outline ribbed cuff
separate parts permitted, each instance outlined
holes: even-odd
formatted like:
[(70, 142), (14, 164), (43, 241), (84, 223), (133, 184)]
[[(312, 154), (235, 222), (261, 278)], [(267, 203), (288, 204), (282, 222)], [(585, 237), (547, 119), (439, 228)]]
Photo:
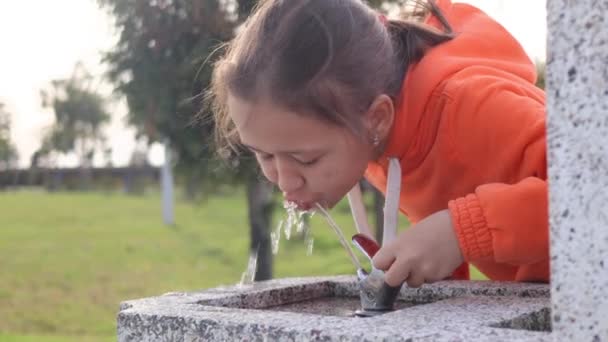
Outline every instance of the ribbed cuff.
[(472, 262), (493, 257), (493, 251), (492, 236), (479, 201), (475, 194), (468, 194), (470, 195), (450, 201), (448, 205), (456, 234), (458, 238), (465, 261)]

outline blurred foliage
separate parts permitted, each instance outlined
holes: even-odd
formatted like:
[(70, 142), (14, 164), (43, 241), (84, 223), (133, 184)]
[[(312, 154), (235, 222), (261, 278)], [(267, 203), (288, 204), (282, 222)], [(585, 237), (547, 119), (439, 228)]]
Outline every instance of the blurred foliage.
[(17, 162), (18, 158), (18, 154), (17, 150), (12, 141), (11, 136), (11, 124), (12, 122), (11, 117), (11, 113), (7, 111), (5, 105), (0, 102), (0, 170), (5, 170), (15, 166)]
[(546, 63), (541, 61), (537, 61), (536, 63), (537, 75), (537, 79), (536, 84), (539, 88), (544, 89), (545, 89), (546, 74)]
[(195, 196), (201, 186), (214, 187), (220, 179), (227, 182), (235, 181), (234, 173), (227, 172), (225, 163), (221, 163), (215, 153), (212, 141), (214, 128), (212, 120), (195, 122), (194, 117), (202, 105), (202, 92), (209, 85), (212, 69), (212, 54), (220, 44), (231, 38), (235, 22), (232, 6), (225, 1), (160, 0), (156, 1), (142, 0), (127, 1), (119, 0), (97, 0), (101, 7), (107, 9), (112, 16), (120, 37), (117, 45), (105, 54), (105, 60), (110, 66), (109, 76), (119, 94), (126, 96), (128, 106), (128, 121), (136, 130), (138, 137), (144, 138), (149, 142), (169, 142), (176, 158), (176, 170), (179, 177), (184, 178), (191, 197)]
[(46, 89), (41, 90), (42, 106), (53, 111), (56, 120), (43, 139), (42, 145), (34, 158), (48, 157), (54, 153), (64, 154), (73, 152), (79, 157), (81, 167), (91, 167), (95, 153), (103, 151), (106, 139), (102, 133), (103, 125), (109, 123), (110, 116), (106, 109), (106, 101), (99, 93), (94, 90), (93, 78), (81, 64), (77, 64), (70, 78), (53, 80)]

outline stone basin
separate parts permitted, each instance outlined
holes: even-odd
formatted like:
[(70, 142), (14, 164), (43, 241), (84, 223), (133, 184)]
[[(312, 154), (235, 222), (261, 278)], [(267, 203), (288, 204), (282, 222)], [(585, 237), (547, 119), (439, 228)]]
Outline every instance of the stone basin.
[(427, 285), (417, 289), (404, 287), (400, 293), (395, 311), (373, 317), (353, 317), (354, 310), (360, 307), (355, 276), (338, 276), (333, 277), (289, 278), (257, 283), (253, 285), (221, 287), (194, 292), (170, 293), (161, 296), (128, 301), (121, 304), (118, 320), (118, 341), (258, 341), (275, 340), (298, 341), (354, 341), (375, 340), (398, 341), (496, 341), (500, 340), (519, 341), (551, 341), (549, 285), (476, 281), (448, 281)]

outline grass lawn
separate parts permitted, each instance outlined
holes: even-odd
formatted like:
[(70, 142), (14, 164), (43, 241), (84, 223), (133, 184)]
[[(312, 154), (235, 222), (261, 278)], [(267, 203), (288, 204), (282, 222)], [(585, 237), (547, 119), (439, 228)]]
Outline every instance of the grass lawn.
[[(195, 205), (178, 201), (175, 206), (177, 226), (164, 227), (160, 215), (160, 199), (157, 193), (138, 197), (114, 193), (64, 193), (50, 194), (43, 192), (25, 191), (0, 194), (0, 342), (115, 341), (115, 319), (119, 303), (124, 300), (157, 295), (172, 291), (189, 291), (238, 282), (247, 264), (249, 239), (244, 196), (240, 192), (230, 195), (216, 196), (201, 204)], [(318, 215), (310, 220), (315, 239), (313, 256), (307, 256), (304, 241), (294, 238), (289, 241), (282, 240), (275, 261), (274, 277), (345, 274), (353, 274), (354, 270), (334, 234)], [(347, 206), (343, 203), (331, 212), (348, 237), (355, 231)], [(277, 210), (275, 221), (283, 217), (285, 212)]]

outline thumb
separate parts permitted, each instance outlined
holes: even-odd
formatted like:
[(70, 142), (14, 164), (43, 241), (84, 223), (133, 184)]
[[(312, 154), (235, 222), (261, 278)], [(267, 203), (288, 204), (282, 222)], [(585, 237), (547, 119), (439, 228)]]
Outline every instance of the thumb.
[(383, 271), (388, 270), (395, 260), (395, 256), (393, 251), (385, 247), (380, 249), (372, 259), (372, 263), (374, 267)]

